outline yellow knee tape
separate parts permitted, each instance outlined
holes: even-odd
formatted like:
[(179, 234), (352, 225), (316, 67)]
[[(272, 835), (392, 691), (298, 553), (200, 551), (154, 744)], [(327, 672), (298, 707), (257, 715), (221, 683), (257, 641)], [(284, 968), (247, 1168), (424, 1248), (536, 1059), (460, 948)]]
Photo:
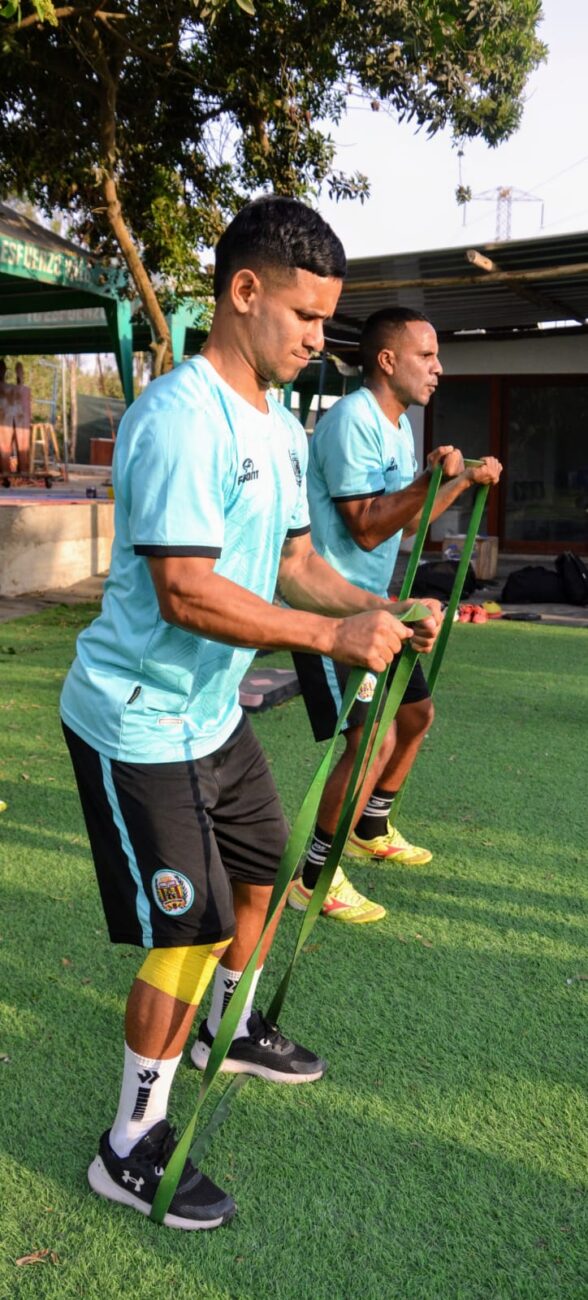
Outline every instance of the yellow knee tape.
[(223, 954), (231, 941), (229, 940), (189, 947), (155, 948), (150, 951), (138, 973), (138, 978), (152, 986), (189, 1005), (198, 1006), (213, 975), (219, 959)]

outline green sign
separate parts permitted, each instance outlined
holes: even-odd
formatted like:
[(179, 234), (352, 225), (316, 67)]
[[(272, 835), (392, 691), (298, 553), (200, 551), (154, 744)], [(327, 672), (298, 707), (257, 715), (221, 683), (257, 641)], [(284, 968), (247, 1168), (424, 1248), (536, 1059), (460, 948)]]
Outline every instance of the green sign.
[(101, 292), (95, 282), (95, 273), (89, 261), (84, 258), (66, 250), (52, 250), (33, 243), (0, 234), (0, 273), (17, 275), (25, 278), (44, 281), (55, 285), (78, 286)]

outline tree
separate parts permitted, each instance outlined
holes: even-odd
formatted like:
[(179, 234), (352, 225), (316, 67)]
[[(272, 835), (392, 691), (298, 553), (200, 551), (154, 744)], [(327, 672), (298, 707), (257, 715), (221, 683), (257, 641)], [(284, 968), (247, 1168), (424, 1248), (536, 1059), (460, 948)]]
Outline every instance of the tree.
[(197, 292), (204, 282), (198, 253), (214, 243), (229, 218), (248, 196), (261, 188), (313, 199), (324, 183), (336, 197), (366, 197), (367, 178), (333, 171), (334, 145), (324, 124), (341, 120), (351, 96), (366, 95), (374, 110), (385, 109), (434, 133), (448, 124), (459, 138), (480, 136), (492, 145), (510, 136), (520, 121), (526, 79), (547, 52), (535, 33), (541, 16), (540, 0), (414, 0), (265, 0), (255, 8), (251, 0), (80, 0), (59, 7), (46, 0), (7, 0), (4, 10), (2, 86), (0, 92), (0, 193), (26, 196), (45, 212), (67, 211), (72, 236), (83, 240), (93, 253), (125, 259), (151, 325), (159, 366), (172, 364), (163, 305), (166, 293)]

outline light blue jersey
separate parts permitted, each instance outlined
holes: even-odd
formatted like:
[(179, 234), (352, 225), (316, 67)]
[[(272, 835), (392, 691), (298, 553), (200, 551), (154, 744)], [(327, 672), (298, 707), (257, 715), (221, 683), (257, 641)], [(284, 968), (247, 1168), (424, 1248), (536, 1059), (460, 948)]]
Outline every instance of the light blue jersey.
[(308, 494), (313, 545), (319, 554), (350, 582), (381, 596), (386, 596), (396, 560), (402, 534), (401, 530), (370, 552), (362, 550), (354, 540), (337, 509), (337, 502), (394, 493), (412, 483), (417, 468), (412, 431), (407, 417), (403, 413), (396, 427), (384, 414), (370, 390), (363, 387), (339, 401), (323, 415), (312, 437), (308, 475)]
[(62, 717), (69, 727), (103, 755), (129, 762), (180, 761), (213, 753), (228, 739), (240, 719), (239, 684), (256, 651), (223, 644), (170, 625), (162, 618), (149, 569), (148, 556), (203, 556), (215, 559), (214, 571), (270, 602), (274, 594), (281, 549), (286, 537), (309, 531), (305, 484), (307, 441), (299, 422), (269, 396), (267, 414), (262, 414), (224, 382), (207, 360), (198, 356), (150, 385), (124, 416), (119, 429), (114, 460), (115, 537), (101, 615), (78, 637), (76, 658), (65, 682), (61, 703)]

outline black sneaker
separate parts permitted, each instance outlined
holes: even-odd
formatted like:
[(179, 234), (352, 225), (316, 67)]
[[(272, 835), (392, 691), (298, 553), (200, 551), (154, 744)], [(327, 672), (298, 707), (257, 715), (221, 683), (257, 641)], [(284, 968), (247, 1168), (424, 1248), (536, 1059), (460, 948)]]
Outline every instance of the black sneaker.
[[(135, 1145), (128, 1156), (122, 1158), (116, 1155), (109, 1144), (109, 1130), (102, 1135), (98, 1154), (88, 1169), (88, 1180), (92, 1189), (101, 1196), (136, 1209), (149, 1216), (158, 1185), (176, 1144), (175, 1133), (166, 1120), (161, 1120)], [(236, 1212), (235, 1202), (202, 1173), (196, 1170), (188, 1158), (184, 1167), (179, 1184), (163, 1221), (165, 1226), (194, 1230), (215, 1228), (227, 1222)]]
[[(234, 1039), (221, 1068), (223, 1072), (252, 1074), (274, 1082), (297, 1084), (316, 1081), (323, 1076), (327, 1068), (327, 1063), (308, 1050), (283, 1036), (276, 1025), (270, 1022), (257, 1011), (253, 1011), (248, 1021), (249, 1034)], [(213, 1038), (208, 1029), (207, 1022), (203, 1021), (191, 1052), (191, 1058), (195, 1066), (202, 1071), (206, 1068)]]

